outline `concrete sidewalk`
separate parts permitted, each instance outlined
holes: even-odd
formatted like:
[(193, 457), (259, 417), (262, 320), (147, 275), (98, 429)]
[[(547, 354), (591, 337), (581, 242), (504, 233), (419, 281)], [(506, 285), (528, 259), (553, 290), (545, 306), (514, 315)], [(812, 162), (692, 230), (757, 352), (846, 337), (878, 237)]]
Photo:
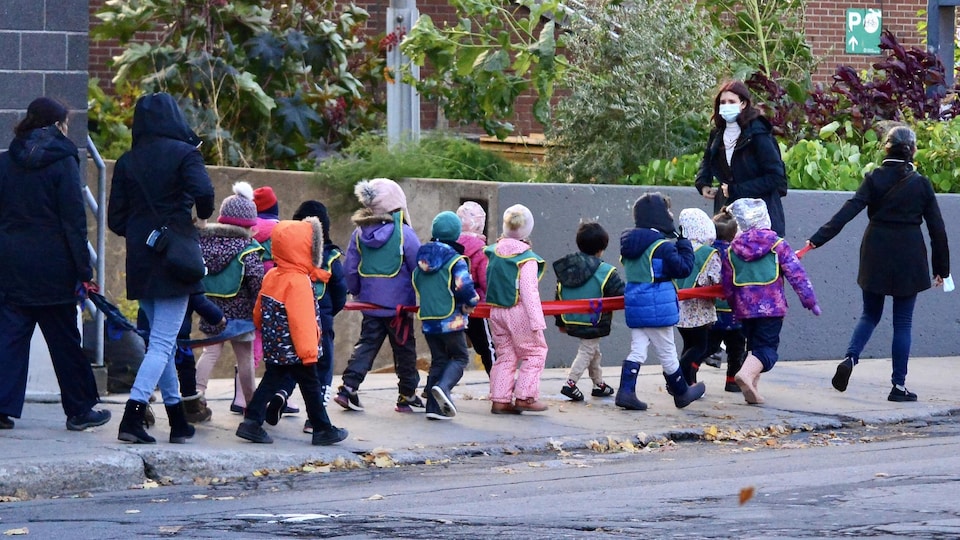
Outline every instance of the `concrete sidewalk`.
[[(197, 426), (197, 435), (185, 445), (168, 444), (168, 429), (162, 405), (153, 405), (159, 421), (149, 432), (159, 440), (156, 445), (131, 445), (115, 439), (127, 395), (105, 395), (104, 406), (114, 414), (108, 425), (78, 433), (67, 431), (60, 403), (28, 403), (14, 430), (0, 430), (0, 495), (12, 495), (19, 489), (29, 497), (127, 488), (164, 477), (175, 483), (188, 483), (198, 479), (227, 479), (248, 476), (260, 469), (283, 470), (310, 462), (332, 463), (339, 458), (365, 464), (372, 454), (387, 455), (398, 465), (462, 456), (556, 450), (558, 443), (565, 450), (587, 449), (593, 440), (638, 441), (638, 434), (649, 440), (701, 438), (714, 427), (722, 434), (781, 426), (787, 429), (834, 429), (853, 422), (875, 425), (927, 419), (960, 412), (960, 400), (945, 365), (956, 364), (959, 358), (911, 358), (908, 388), (920, 395), (918, 403), (888, 403), (890, 364), (889, 359), (863, 360), (855, 370), (847, 393), (836, 392), (830, 384), (836, 361), (783, 362), (761, 379), (760, 390), (767, 404), (748, 407), (740, 394), (723, 392), (724, 371), (704, 366), (700, 377), (707, 385), (707, 396), (683, 410), (675, 409), (657, 365), (642, 367), (637, 396), (651, 405), (645, 412), (622, 411), (612, 400), (587, 397), (585, 402), (571, 403), (559, 394), (567, 370), (547, 369), (542, 376), (541, 396), (551, 407), (546, 413), (500, 416), (490, 414), (486, 373), (470, 370), (453, 393), (459, 413), (453, 421), (429, 421), (421, 414), (400, 414), (392, 410), (397, 396), (395, 374), (370, 374), (360, 391), (365, 412), (346, 412), (332, 402), (329, 411), (334, 424), (350, 431), (349, 439), (332, 447), (311, 447), (310, 436), (301, 432), (306, 413), (284, 417), (276, 427), (264, 425), (276, 443), (257, 446), (233, 435), (242, 417), (229, 412), (233, 380), (213, 380), (207, 395), (214, 419)], [(605, 368), (606, 382), (616, 387), (619, 368)], [(302, 407), (301, 397), (295, 393), (290, 402)], [(589, 391), (590, 383), (585, 376), (580, 387)]]

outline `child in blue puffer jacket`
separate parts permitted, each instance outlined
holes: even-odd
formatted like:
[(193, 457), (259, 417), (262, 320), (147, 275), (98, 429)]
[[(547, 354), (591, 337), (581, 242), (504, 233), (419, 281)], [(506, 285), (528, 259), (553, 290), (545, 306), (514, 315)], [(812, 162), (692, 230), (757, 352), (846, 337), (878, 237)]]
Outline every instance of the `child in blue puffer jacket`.
[[(688, 277), (693, 270), (694, 256), (691, 242), (675, 231), (669, 198), (656, 192), (642, 195), (632, 207), (636, 228), (625, 230), (621, 236), (621, 261), (625, 270), (626, 283), (624, 296), (626, 323), (631, 329), (631, 350), (622, 367), (620, 384), (616, 397), (616, 405), (628, 410), (646, 410), (647, 404), (636, 397), (636, 383), (639, 369), (646, 359), (648, 346), (652, 347), (662, 367), (668, 390), (678, 408), (682, 408), (703, 396), (705, 389), (703, 382), (689, 386), (684, 378), (677, 356), (673, 328), (679, 321), (679, 306), (677, 292), (672, 280)], [(675, 243), (667, 238), (677, 238)]]

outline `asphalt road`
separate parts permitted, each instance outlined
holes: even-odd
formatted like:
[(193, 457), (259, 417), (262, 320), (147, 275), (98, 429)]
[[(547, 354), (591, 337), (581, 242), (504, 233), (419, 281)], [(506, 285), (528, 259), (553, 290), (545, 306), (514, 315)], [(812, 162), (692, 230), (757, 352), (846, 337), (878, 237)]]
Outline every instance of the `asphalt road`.
[(579, 538), (803, 538), (838, 537), (957, 538), (960, 534), (960, 501), (957, 496), (960, 479), (960, 423), (947, 417), (943, 422), (857, 428), (832, 432), (753, 436), (743, 440), (718, 443), (672, 443), (631, 452), (552, 451), (548, 453), (489, 456), (403, 467), (270, 475), (234, 483), (167, 487), (101, 493), (80, 497), (0, 503), (0, 534), (26, 533), (28, 538), (326, 538), (429, 538), (440, 539)]

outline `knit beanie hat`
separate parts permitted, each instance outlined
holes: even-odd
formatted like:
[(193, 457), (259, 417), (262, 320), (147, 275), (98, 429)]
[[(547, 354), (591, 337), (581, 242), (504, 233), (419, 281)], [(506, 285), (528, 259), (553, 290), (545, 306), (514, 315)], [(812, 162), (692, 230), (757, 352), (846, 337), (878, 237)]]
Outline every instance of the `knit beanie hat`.
[(332, 244), (329, 234), (330, 224), (330, 218), (326, 206), (321, 202), (314, 200), (307, 200), (302, 203), (293, 214), (293, 220), (299, 221), (309, 217), (316, 217), (320, 223), (325, 244)]
[(254, 195), (252, 186), (249, 183), (240, 181), (234, 184), (232, 188), (235, 195), (226, 197), (223, 201), (221, 205), (217, 221), (220, 223), (233, 225), (250, 228), (257, 225), (257, 208), (253, 200)]
[(259, 217), (266, 219), (279, 219), (279, 208), (277, 198), (272, 188), (268, 186), (264, 186), (254, 190), (253, 200), (254, 200)]
[(675, 229), (674, 222), (669, 210), (669, 199), (658, 192), (645, 193), (638, 198), (633, 207), (633, 214), (636, 228), (644, 228), (655, 229), (668, 236), (673, 236)]
[(683, 231), (685, 237), (702, 245), (711, 245), (716, 239), (716, 227), (710, 217), (702, 210), (698, 208), (685, 208), (679, 215), (678, 222)]
[(384, 178), (377, 178), (358, 182), (355, 187), (354, 192), (361, 204), (376, 214), (390, 214), (401, 209), (405, 215), (405, 220), (409, 225), (410, 219), (408, 214), (406, 197), (401, 187), (392, 180)]
[(466, 201), (457, 209), (456, 214), (460, 218), (462, 225), (462, 232), (467, 233), (482, 234), (486, 221), (486, 213), (481, 205), (473, 201)]
[(530, 210), (522, 204), (516, 204), (506, 209), (503, 215), (503, 236), (509, 238), (520, 240), (524, 240), (528, 238), (532, 232), (534, 225), (534, 219)]
[(771, 222), (765, 202), (761, 199), (755, 198), (745, 198), (743, 199), (738, 199), (728, 206), (728, 210), (734, 217), (741, 232), (753, 229), (771, 229)]
[(455, 213), (448, 211), (443, 211), (436, 216), (432, 222), (431, 237), (438, 241), (447, 243), (456, 242), (461, 233), (461, 223), (460, 219)]

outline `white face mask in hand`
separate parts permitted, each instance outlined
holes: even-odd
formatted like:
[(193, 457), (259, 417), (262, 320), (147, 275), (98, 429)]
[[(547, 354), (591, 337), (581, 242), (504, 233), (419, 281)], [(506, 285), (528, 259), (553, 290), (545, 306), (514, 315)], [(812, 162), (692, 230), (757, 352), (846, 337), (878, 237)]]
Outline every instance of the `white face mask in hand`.
[(718, 108), (718, 113), (727, 123), (735, 121), (738, 117), (740, 113), (740, 104), (720, 104)]

